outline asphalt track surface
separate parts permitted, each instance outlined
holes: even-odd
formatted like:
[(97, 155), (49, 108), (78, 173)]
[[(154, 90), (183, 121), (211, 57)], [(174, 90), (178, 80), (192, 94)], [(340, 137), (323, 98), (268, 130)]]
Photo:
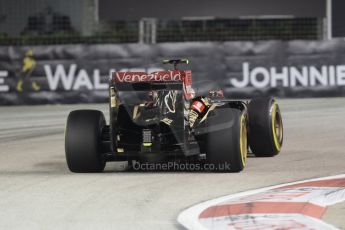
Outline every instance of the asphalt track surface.
[[(79, 108), (88, 108), (99, 109), (107, 112), (107, 105), (75, 105), (0, 107), (0, 229), (182, 229), (176, 220), (179, 213), (190, 206), (206, 200), (242, 191), (305, 179), (341, 174), (345, 172), (345, 98), (335, 98), (331, 99), (310, 99), (278, 100), (283, 115), (285, 132), (285, 141), (281, 154), (273, 158), (249, 158), (246, 169), (240, 173), (176, 172), (127, 172), (122, 170), (123, 163), (108, 163), (105, 172), (100, 174), (73, 174), (67, 169), (64, 153), (64, 130), (66, 118), (70, 111)], [(324, 217), (325, 221), (345, 230), (345, 203), (330, 207)]]

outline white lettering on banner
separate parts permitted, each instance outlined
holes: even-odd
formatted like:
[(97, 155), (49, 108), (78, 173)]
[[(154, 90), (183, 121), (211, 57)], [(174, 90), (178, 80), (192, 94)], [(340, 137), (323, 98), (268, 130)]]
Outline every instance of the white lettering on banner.
[(340, 86), (344, 86), (345, 84), (345, 65), (341, 65), (343, 66), (338, 66), (337, 69), (337, 84)]
[[(99, 69), (93, 69), (93, 74), (91, 77), (85, 69), (81, 69), (77, 72), (78, 66), (75, 64), (70, 65), (67, 71), (63, 65), (59, 64), (56, 67), (55, 72), (50, 65), (44, 65), (44, 68), (50, 90), (54, 91), (58, 89), (60, 84), (64, 90), (78, 90), (82, 89), (95, 90), (106, 90), (108, 87), (108, 82), (102, 82), (103, 75), (102, 77)], [(121, 80), (126, 81), (131, 81), (133, 78), (137, 80), (141, 80), (143, 76), (139, 75), (128, 75), (123, 77)], [(124, 69), (120, 71), (130, 72), (141, 71), (145, 71), (145, 69), (140, 68)], [(149, 68), (147, 72), (151, 73), (155, 71), (161, 71), (164, 69), (158, 68)], [(117, 71), (114, 69), (110, 69), (108, 77), (104, 77), (104, 79), (110, 80), (112, 73)], [(164, 79), (170, 78), (170, 75), (157, 77)], [(175, 75), (171, 74), (174, 77), (180, 79), (181, 77), (179, 74)], [(155, 76), (153, 73), (149, 76)], [(0, 82), (1, 84), (1, 77)]]
[[(252, 83), (254, 87), (259, 88), (263, 88), (268, 86), (270, 79), (270, 75), (267, 69), (262, 67), (258, 67), (254, 69), (253, 70), (250, 74), (250, 78), (251, 82)], [(263, 78), (264, 79), (260, 81), (258, 78), (258, 77), (260, 74)]]
[(0, 92), (8, 92), (9, 90), (9, 86), (5, 84), (3, 83), (5, 83), (4, 78), (8, 77), (8, 71), (0, 71)]
[(102, 83), (101, 81), (100, 70), (96, 69), (95, 71), (94, 69), (94, 89), (99, 90), (106, 90), (108, 87), (108, 83)]
[(278, 85), (277, 82), (278, 81), (282, 81), (282, 85), (285, 87), (288, 87), (288, 69), (287, 67), (283, 67), (281, 73), (278, 73), (277, 69), (274, 67), (272, 67), (270, 72), (272, 77), (271, 82), (272, 87), (276, 87)]
[(301, 72), (295, 67), (291, 67), (290, 70), (290, 81), (291, 81), (290, 85), (293, 87), (297, 85), (297, 80), (301, 85), (302, 86), (307, 87), (308, 85), (308, 71), (307, 67), (302, 67), (302, 72)]
[(328, 82), (328, 74), (327, 67), (322, 65), (321, 72), (317, 69), (315, 67), (311, 66), (310, 69), (310, 85), (313, 86), (317, 85), (316, 82), (317, 81), (321, 83), (321, 85), (327, 86)]
[(336, 85), (335, 78), (335, 68), (334, 66), (330, 66), (329, 69), (329, 84), (330, 86), (334, 86)]
[[(244, 62), (242, 65), (242, 79), (230, 78), (230, 84), (236, 88), (243, 88), (251, 86), (256, 88), (275, 87), (294, 87), (298, 86), (305, 87), (328, 86), (345, 86), (345, 65), (332, 65), (328, 66), (324, 65), (320, 67), (310, 66), (303, 66), (299, 67), (291, 66), (282, 66), (281, 68), (273, 67), (265, 67), (259, 66), (251, 68), (250, 63)], [(85, 69), (78, 69), (77, 65), (73, 64), (66, 68), (59, 63), (54, 70), (50, 65), (44, 65), (44, 68), (50, 90), (55, 91), (60, 87), (65, 90), (78, 90), (82, 89), (95, 90), (106, 90), (108, 86), (108, 82), (104, 81), (99, 69), (94, 69), (92, 73), (88, 73)], [(151, 68), (147, 69), (137, 68), (133, 69), (121, 69), (120, 74), (115, 75), (118, 82), (164, 81), (181, 81), (181, 76), (179, 72), (169, 71), (164, 72), (159, 68)], [(0, 80), (0, 91), (5, 92), (9, 91), (9, 86), (4, 84), (4, 77), (8, 76), (8, 71), (1, 71)], [(117, 70), (111, 69), (109, 72), (109, 77)]]
[(49, 65), (45, 65), (44, 67), (46, 75), (48, 82), (49, 88), (54, 91), (57, 89), (60, 81), (61, 80), (63, 88), (66, 90), (71, 90), (77, 66), (76, 64), (72, 64), (69, 69), (68, 76), (67, 75), (63, 65), (59, 64), (60, 65), (57, 65), (54, 75), (52, 72), (51, 66)]
[[(102, 77), (99, 69), (94, 69), (92, 79), (90, 77), (85, 69), (81, 69), (77, 73), (77, 64), (72, 64), (69, 68), (67, 73), (63, 65), (60, 64), (56, 66), (55, 72), (54, 73), (50, 65), (45, 65), (44, 68), (48, 82), (49, 88), (54, 91), (58, 89), (60, 82), (63, 90), (77, 90), (84, 89), (93, 90), (91, 89), (100, 90), (106, 90), (108, 87), (108, 83), (102, 83)], [(116, 70), (112, 69), (109, 71), (109, 75)]]
[(236, 88), (243, 88), (248, 86), (249, 80), (249, 63), (243, 63), (243, 67), (242, 65), (243, 71), (243, 78), (242, 82), (237, 79), (230, 79), (231, 84)]
[(87, 70), (81, 69), (83, 70), (80, 70), (76, 78), (73, 88), (73, 90), (77, 90), (83, 88), (87, 88), (85, 89), (92, 90), (93, 88), (93, 86), (86, 71)]
[(230, 84), (236, 88), (242, 88), (252, 86), (256, 88), (275, 87), (279, 86), (286, 87), (291, 87), (300, 86), (304, 87), (327, 86), (345, 86), (345, 65), (332, 66), (321, 66), (321, 69), (314, 66), (303, 66), (299, 68), (292, 66), (290, 67), (284, 66), (280, 69), (276, 67), (270, 67), (268, 68), (260, 66), (250, 69), (250, 64), (246, 61), (242, 66), (243, 79), (230, 79)]

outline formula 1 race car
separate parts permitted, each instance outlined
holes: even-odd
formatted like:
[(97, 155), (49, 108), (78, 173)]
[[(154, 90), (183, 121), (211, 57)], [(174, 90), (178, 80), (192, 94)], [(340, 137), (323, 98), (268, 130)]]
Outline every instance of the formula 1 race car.
[(110, 122), (107, 126), (103, 113), (95, 110), (79, 110), (73, 111), (69, 114), (65, 133), (65, 150), (68, 167), (73, 172), (102, 172), (107, 161), (128, 161), (130, 166), (133, 162), (166, 162), (197, 161), (213, 165), (212, 170), (216, 171), (237, 172), (242, 171), (246, 164), (248, 150), (259, 157), (272, 157), (280, 152), (283, 141), (283, 130), (282, 117), (277, 102), (272, 98), (260, 98), (247, 101), (225, 99), (221, 90), (210, 91), (207, 96), (195, 96), (195, 92), (192, 87), (192, 75), (190, 70), (177, 70), (177, 64), (188, 64), (188, 60), (183, 59), (166, 60), (162, 63), (175, 65), (173, 70), (155, 72), (151, 73), (139, 72), (114, 72), (109, 83), (109, 96)]

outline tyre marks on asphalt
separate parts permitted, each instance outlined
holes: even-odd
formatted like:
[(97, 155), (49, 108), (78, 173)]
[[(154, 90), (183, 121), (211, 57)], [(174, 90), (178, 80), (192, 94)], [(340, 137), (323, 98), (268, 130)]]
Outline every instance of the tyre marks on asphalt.
[(182, 225), (189, 229), (254, 229), (258, 230), (263, 229), (336, 229), (335, 227), (326, 223), (321, 220), (328, 206), (345, 201), (345, 174), (332, 177), (321, 178), (260, 189), (250, 191), (232, 195), (205, 202), (187, 209), (179, 215), (178, 220)]
[(12, 141), (16, 141), (25, 139), (30, 138), (34, 138), (46, 136), (51, 135), (59, 134), (63, 135), (64, 129), (61, 127), (64, 125), (58, 125), (54, 124), (52, 125), (46, 124), (48, 125), (30, 126), (20, 128), (6, 129), (0, 129), (0, 143), (2, 143)]
[(63, 106), (59, 105), (55, 106), (29, 106), (7, 107), (0, 107), (0, 143), (10, 142), (27, 139), (60, 134), (63, 135), (66, 119), (71, 110), (83, 108), (94, 108), (103, 110), (107, 109), (106, 104), (101, 105), (73, 105)]
[[(52, 135), (59, 134), (63, 135), (65, 119), (65, 112), (47, 112), (43, 114), (28, 112), (21, 112), (16, 114), (12, 114), (2, 108), (0, 110), (0, 143), (11, 142), (30, 138), (34, 138)], [(15, 109), (11, 107), (10, 109)]]

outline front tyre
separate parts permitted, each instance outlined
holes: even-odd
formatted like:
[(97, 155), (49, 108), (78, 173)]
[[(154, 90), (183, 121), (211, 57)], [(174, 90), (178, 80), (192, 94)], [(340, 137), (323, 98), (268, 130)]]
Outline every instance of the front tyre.
[(83, 173), (92, 172), (103, 172), (105, 165), (105, 161), (101, 158), (100, 147), (102, 130), (105, 126), (105, 119), (103, 113), (99, 111), (93, 110), (77, 110), (71, 112), (68, 117), (67, 122), (65, 133), (65, 148), (66, 160), (70, 171), (75, 172)]
[(251, 100), (248, 107), (249, 115), (249, 133), (248, 138), (250, 147), (254, 154), (259, 157), (271, 157), (276, 155), (280, 152), (283, 142), (283, 127), (282, 118), (279, 107), (277, 103), (273, 98), (269, 97), (259, 98)]
[(215, 171), (232, 172), (237, 172), (242, 171), (245, 166), (247, 158), (247, 130), (246, 126), (247, 120), (246, 113), (237, 109), (225, 108), (219, 108), (214, 111), (215, 115), (208, 118), (208, 130), (206, 148), (206, 158), (208, 163), (213, 166)]

